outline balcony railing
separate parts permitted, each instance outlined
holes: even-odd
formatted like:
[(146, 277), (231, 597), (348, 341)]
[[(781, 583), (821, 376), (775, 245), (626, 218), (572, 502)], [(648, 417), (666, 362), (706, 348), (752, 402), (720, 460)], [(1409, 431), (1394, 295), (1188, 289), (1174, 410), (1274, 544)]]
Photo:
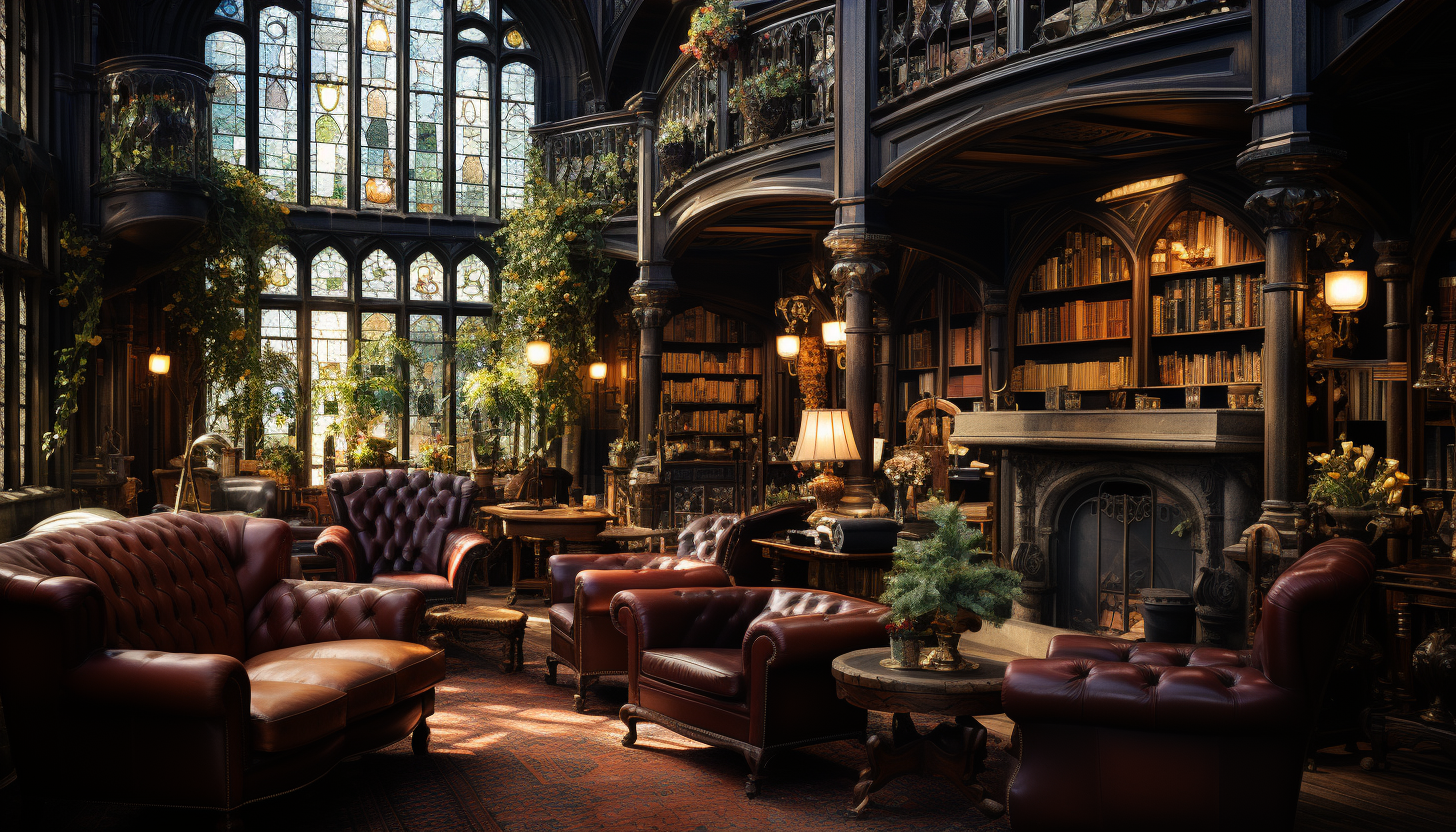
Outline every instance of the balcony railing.
[(659, 125), (671, 121), (681, 122), (686, 128), (687, 157), (685, 168), (692, 168), (721, 149), (719, 131), (726, 115), (719, 107), (726, 108), (726, 102), (719, 94), (719, 72), (708, 73), (694, 63), (687, 66), (686, 70), (670, 80), (660, 101), (658, 116)]
[(194, 185), (202, 173), (201, 166), (211, 158), (211, 135), (209, 97), (211, 70), (204, 65), (165, 56), (140, 56), (110, 61), (100, 67), (100, 186), (103, 190), (138, 185), (155, 186)]
[(619, 111), (587, 116), (567, 121), (544, 125), (533, 129), (534, 139), (542, 151), (547, 175), (553, 182), (572, 181), (594, 175), (606, 157), (615, 154), (621, 166), (629, 205), (625, 211), (634, 210), (637, 189), (639, 132), (635, 113)]
[(880, 0), (879, 104), (890, 103), (949, 77), (980, 69), (1020, 55), (1032, 54), (1091, 37), (1120, 35), (1157, 25), (1245, 8), (1249, 0), (952, 0), (934, 6), (924, 0)]

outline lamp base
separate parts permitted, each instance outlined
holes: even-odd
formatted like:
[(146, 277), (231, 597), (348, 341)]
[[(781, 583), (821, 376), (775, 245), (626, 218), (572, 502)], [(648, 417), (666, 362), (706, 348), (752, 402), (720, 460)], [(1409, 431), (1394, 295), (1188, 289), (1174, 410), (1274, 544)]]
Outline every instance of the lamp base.
[(830, 470), (821, 465), (819, 474), (807, 483), (807, 490), (816, 499), (816, 508), (807, 519), (811, 526), (828, 516), (835, 515), (845, 492), (845, 481)]
[(891, 516), (888, 508), (879, 502), (875, 492), (873, 479), (866, 477), (851, 477), (846, 479), (845, 492), (839, 504), (838, 513), (843, 516), (860, 517), (880, 517)]

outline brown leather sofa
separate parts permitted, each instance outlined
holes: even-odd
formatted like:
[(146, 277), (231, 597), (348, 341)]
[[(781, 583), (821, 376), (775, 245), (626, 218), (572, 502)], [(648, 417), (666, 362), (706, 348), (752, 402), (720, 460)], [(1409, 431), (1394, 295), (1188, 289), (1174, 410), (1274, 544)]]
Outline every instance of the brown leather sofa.
[(867, 712), (839, 700), (829, 668), (834, 658), (849, 651), (882, 645), (886, 634), (877, 619), (888, 609), (863, 600), (826, 592), (764, 588), (726, 587), (619, 591), (610, 603), (613, 619), (628, 641), (629, 700), (619, 713), (628, 730), (622, 744), (630, 746), (636, 741), (636, 722), (654, 722), (697, 741), (742, 752), (751, 770), (744, 790), (750, 798), (758, 793), (758, 776), (772, 757), (783, 750), (841, 739), (864, 739)]
[(552, 556), (549, 560), (551, 649), (546, 658), (546, 683), (555, 684), (558, 664), (564, 664), (576, 674), (577, 689), (573, 700), (577, 711), (585, 712), (585, 691), (602, 676), (626, 674), (627, 639), (613, 626), (609, 608), (613, 596), (624, 589), (730, 585), (729, 576), (717, 563), (719, 547), (738, 520), (736, 515), (714, 514), (697, 518), (680, 532), (676, 556), (645, 554), (572, 554)]
[(416, 590), (285, 580), (292, 537), (285, 522), (273, 519), (169, 513), (67, 527), (0, 545), (0, 693), (20, 783), (36, 797), (219, 810), (225, 826), (237, 820), (231, 812), (248, 803), (290, 791), (316, 780), (344, 758), (385, 747), (413, 734), (415, 753), (426, 752), (436, 684), (446, 672), (443, 653), (415, 642), (423, 599)]
[(331, 475), (326, 487), (337, 525), (322, 530), (315, 543), (315, 553), (335, 557), (339, 580), (391, 587), (409, 587), (422, 591), (428, 603), (465, 603), (469, 576), (475, 562), (489, 553), (489, 540), (470, 524), (477, 486), (471, 479), (447, 473), (407, 472), (400, 469), (371, 469)]
[(1011, 661), (1003, 685), (1003, 705), (1020, 734), (1021, 763), (1009, 788), (1008, 815), (1015, 830), (1123, 829), (1129, 820), (1129, 787), (1133, 788), (1139, 818), (1175, 818), (1181, 830), (1290, 829), (1294, 826), (1306, 745), (1326, 684), (1357, 605), (1374, 578), (1374, 558), (1365, 546), (1355, 541), (1335, 540), (1317, 546), (1280, 575), (1265, 598), (1252, 650), (1242, 651), (1072, 635), (1054, 637), (1046, 658)]

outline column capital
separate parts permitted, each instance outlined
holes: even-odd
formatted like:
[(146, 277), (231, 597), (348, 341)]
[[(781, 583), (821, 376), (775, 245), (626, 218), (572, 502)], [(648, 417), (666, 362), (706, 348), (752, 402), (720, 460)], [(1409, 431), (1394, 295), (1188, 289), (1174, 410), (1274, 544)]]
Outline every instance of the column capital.
[(986, 288), (983, 298), (983, 310), (988, 316), (1003, 317), (1007, 316), (1009, 309), (1008, 302), (1008, 293), (1003, 287)]
[(1244, 207), (1258, 218), (1266, 233), (1276, 229), (1309, 229), (1313, 222), (1338, 205), (1339, 197), (1335, 192), (1321, 184), (1311, 181), (1275, 179), (1268, 182), (1266, 186), (1249, 197)]
[(840, 285), (842, 291), (868, 292), (875, 281), (889, 272), (885, 258), (894, 246), (893, 237), (889, 234), (870, 231), (862, 227), (836, 227), (825, 237), (824, 244), (831, 252), (834, 262), (831, 269), (832, 279)]
[(1410, 240), (1384, 240), (1375, 242), (1374, 246), (1379, 255), (1374, 266), (1375, 275), (1385, 281), (1404, 281), (1409, 280), (1414, 268), (1414, 262), (1410, 255)]

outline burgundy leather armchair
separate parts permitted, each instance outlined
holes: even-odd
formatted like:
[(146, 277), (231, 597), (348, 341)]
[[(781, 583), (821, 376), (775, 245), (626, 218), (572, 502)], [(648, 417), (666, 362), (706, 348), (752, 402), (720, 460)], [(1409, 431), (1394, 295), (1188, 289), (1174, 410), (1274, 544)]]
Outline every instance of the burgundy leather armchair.
[(417, 590), (286, 580), (292, 536), (282, 520), (169, 513), (67, 527), (0, 545), (0, 692), (21, 784), (43, 798), (219, 810), (226, 826), (239, 806), (308, 785), (342, 760), (413, 736), (416, 754), (426, 752), (436, 684), (446, 671), (443, 653), (415, 642), (424, 600)]
[(807, 518), (815, 506), (814, 500), (794, 500), (745, 516), (731, 527), (721, 545), (718, 561), (729, 574), (737, 586), (769, 586), (773, 578), (773, 561), (763, 557), (761, 547), (751, 542), (756, 539), (768, 538), (786, 530), (808, 528)]
[(837, 697), (830, 667), (834, 658), (846, 652), (881, 645), (886, 637), (878, 618), (888, 609), (866, 601), (826, 592), (764, 588), (706, 588), (629, 590), (617, 593), (611, 603), (612, 617), (627, 639), (629, 698), (618, 714), (628, 729), (622, 744), (634, 745), (638, 721), (655, 722), (693, 740), (742, 752), (751, 770), (744, 790), (750, 798), (758, 793), (759, 775), (772, 757), (783, 750), (841, 739), (864, 738), (867, 714)]
[(1362, 543), (1335, 539), (1317, 546), (1280, 575), (1266, 596), (1252, 650), (1242, 651), (1072, 635), (1055, 636), (1045, 659), (1020, 659), (1007, 666), (1002, 701), (1020, 736), (1021, 762), (1008, 791), (1008, 815), (1015, 830), (1122, 829), (1129, 820), (1126, 783), (1135, 783), (1139, 817), (1177, 817), (1180, 830), (1293, 829), (1307, 740), (1327, 681), (1359, 600), (1374, 579), (1374, 558)]
[(328, 479), (327, 491), (337, 524), (322, 530), (315, 543), (315, 552), (335, 559), (340, 580), (382, 586), (415, 588), (424, 593), (427, 603), (465, 603), (470, 573), (476, 561), (487, 554), (491, 545), (485, 536), (471, 525), (472, 502), (478, 486), (468, 478), (446, 473), (406, 472), (400, 469), (375, 469), (335, 474)]
[(551, 649), (546, 658), (546, 683), (555, 684), (558, 663), (575, 671), (577, 686), (574, 702), (577, 712), (585, 712), (585, 691), (602, 676), (626, 674), (627, 639), (614, 627), (608, 606), (616, 592), (628, 589), (729, 586), (728, 574), (716, 564), (719, 546), (737, 521), (736, 515), (714, 514), (695, 519), (680, 532), (677, 555), (631, 554), (566, 554), (549, 558)]

